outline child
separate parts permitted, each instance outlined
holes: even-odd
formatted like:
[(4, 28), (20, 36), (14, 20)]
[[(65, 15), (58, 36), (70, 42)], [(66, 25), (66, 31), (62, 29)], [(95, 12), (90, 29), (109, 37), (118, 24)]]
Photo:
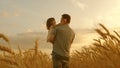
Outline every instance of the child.
[[(51, 17), (52, 18), (48, 18), (46, 24), (46, 25), (48, 32), (47, 38), (47, 42), (49, 42), (54, 43), (52, 42), (54, 39), (53, 38), (52, 32), (56, 24), (56, 23), (55, 19)], [(52, 41), (51, 40), (49, 39), (52, 39)]]

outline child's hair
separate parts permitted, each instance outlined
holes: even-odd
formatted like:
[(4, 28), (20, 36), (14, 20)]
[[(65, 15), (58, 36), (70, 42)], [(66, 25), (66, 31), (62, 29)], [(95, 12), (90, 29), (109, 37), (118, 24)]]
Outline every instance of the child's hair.
[(53, 25), (52, 21), (56, 20), (52, 17), (50, 18), (48, 18), (46, 24), (47, 29), (49, 30), (51, 25)]

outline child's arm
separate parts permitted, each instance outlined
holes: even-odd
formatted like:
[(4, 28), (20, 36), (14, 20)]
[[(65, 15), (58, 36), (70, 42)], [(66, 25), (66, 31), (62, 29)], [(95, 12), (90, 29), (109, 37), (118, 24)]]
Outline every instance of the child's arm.
[(49, 30), (48, 35), (47, 42), (53, 43), (55, 38), (56, 30), (54, 29), (50, 29), (50, 32)]
[(53, 43), (54, 41), (54, 35), (51, 35), (47, 40), (47, 42)]

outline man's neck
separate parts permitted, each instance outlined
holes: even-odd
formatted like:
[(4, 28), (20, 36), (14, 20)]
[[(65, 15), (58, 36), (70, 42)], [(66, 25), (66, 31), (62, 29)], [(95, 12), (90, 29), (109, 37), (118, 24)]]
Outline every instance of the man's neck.
[(62, 23), (58, 23), (61, 25), (65, 25), (69, 23), (60, 22)]

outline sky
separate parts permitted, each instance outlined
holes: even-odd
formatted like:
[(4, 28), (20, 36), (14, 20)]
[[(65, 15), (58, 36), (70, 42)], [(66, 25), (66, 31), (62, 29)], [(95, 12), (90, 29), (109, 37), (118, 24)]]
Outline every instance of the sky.
[[(90, 35), (91, 33), (94, 37), (93, 30), (94, 28), (98, 27), (98, 23), (101, 23), (111, 29), (119, 29), (120, 25), (120, 0), (0, 0), (0, 33), (2, 33), (9, 36), (15, 36), (16, 38), (16, 34), (18, 36), (22, 34), (25, 34), (30, 32), (34, 32), (47, 33), (46, 26), (46, 20), (50, 17), (54, 17), (59, 24), (61, 16), (61, 15), (65, 13), (69, 14), (71, 17), (71, 21), (70, 26), (72, 27), (75, 32), (77, 37), (75, 42), (77, 42), (78, 43), (74, 43), (75, 46), (79, 46), (78, 41), (76, 40), (84, 39), (80, 41), (83, 43), (87, 42), (88, 38), (91, 39)], [(84, 37), (83, 35), (84, 33)]]

